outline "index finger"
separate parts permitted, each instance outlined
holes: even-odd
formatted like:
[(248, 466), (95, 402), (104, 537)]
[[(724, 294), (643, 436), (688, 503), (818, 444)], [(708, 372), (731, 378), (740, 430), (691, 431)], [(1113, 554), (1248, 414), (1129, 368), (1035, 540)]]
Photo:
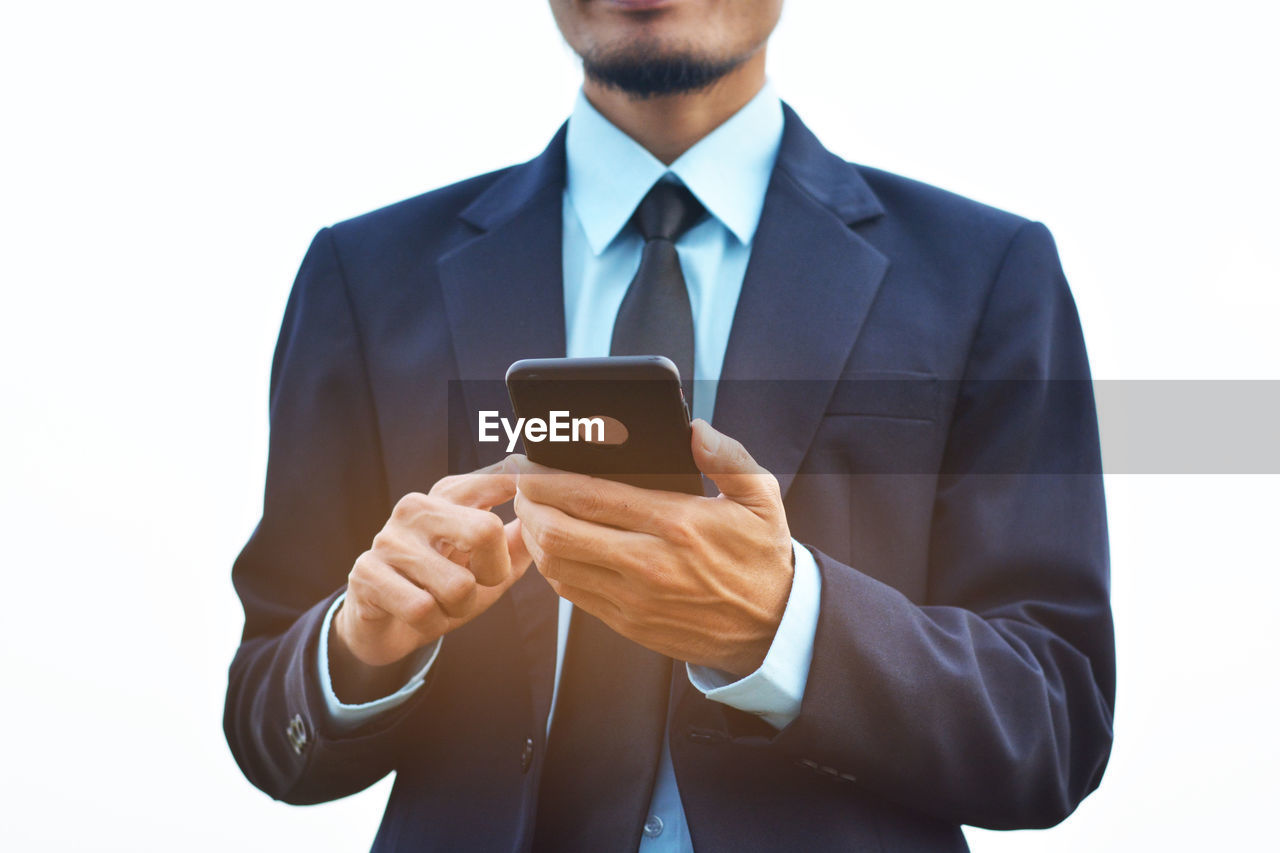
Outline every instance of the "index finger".
[(669, 524), (671, 518), (680, 516), (689, 511), (689, 501), (697, 501), (703, 498), (679, 493), (643, 488), (587, 475), (549, 468), (519, 457), (514, 466), (517, 472), (517, 489), (534, 502), (554, 507), (573, 517), (623, 529), (659, 535)]
[(516, 492), (516, 470), (513, 456), (509, 456), (498, 462), (471, 472), (444, 477), (433, 486), (430, 493), (458, 505), (487, 510), (511, 500)]

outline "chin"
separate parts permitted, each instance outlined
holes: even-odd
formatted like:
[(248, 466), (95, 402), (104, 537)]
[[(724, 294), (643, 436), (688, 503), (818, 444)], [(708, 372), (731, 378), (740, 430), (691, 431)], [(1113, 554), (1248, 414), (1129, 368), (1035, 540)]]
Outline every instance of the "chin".
[(588, 77), (604, 85), (638, 97), (655, 97), (684, 94), (706, 89), (738, 66), (743, 59), (708, 56), (684, 46), (671, 46), (649, 42), (629, 45), (624, 49), (596, 52), (582, 56), (584, 71)]

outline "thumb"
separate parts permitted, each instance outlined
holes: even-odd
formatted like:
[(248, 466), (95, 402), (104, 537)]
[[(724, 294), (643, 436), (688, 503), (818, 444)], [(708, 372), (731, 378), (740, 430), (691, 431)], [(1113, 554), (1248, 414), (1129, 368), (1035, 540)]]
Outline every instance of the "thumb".
[(521, 522), (518, 518), (505, 524), (504, 531), (511, 560), (512, 574), (518, 576), (522, 575), (532, 562), (532, 557), (524, 541), (521, 528)]
[(777, 501), (778, 489), (776, 479), (753, 459), (741, 443), (719, 432), (704, 420), (698, 419), (692, 422), (692, 450), (695, 462), (700, 471), (714, 482), (724, 496), (744, 505), (772, 505)]

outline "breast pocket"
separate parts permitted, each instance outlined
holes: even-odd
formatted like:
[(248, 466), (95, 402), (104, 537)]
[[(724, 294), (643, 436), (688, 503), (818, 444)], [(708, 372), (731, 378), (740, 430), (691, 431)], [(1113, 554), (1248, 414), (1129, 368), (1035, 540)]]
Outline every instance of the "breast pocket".
[(867, 371), (848, 375), (838, 381), (825, 412), (826, 417), (853, 416), (937, 422), (941, 382), (931, 374), (902, 371)]
[(848, 373), (834, 388), (805, 461), (788, 494), (788, 519), (798, 540), (812, 545), (876, 578), (914, 596), (922, 595), (933, 501), (946, 430), (944, 383), (932, 374), (897, 371)]
[(808, 458), (810, 473), (859, 474), (922, 474), (935, 472), (943, 434), (941, 421), (942, 381), (930, 374), (902, 371), (866, 371), (847, 375), (838, 382), (829, 401), (817, 436)]

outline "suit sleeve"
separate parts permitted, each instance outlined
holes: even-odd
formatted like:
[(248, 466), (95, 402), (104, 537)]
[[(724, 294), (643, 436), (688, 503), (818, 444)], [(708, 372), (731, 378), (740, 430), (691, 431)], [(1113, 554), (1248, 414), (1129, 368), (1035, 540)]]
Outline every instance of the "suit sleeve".
[(328, 657), (328, 640), (334, 616), (346, 596), (341, 594), (330, 606), (323, 619), (317, 645), (317, 671), (326, 712), (325, 717), (333, 731), (342, 734), (354, 731), (372, 722), (383, 714), (391, 712), (410, 699), (422, 687), (442, 644), (443, 636), (407, 657), (403, 664), (412, 674), (398, 689), (387, 695), (359, 704), (346, 704), (337, 696), (332, 683)]
[(1096, 415), (1079, 321), (1050, 235), (1040, 224), (1026, 224), (1013, 236), (987, 297), (959, 387), (934, 500), (927, 595), (921, 601), (818, 552), (822, 580), (820, 609), (810, 672), (798, 717), (769, 744), (801, 764), (937, 818), (998, 829), (1047, 827), (1063, 820), (1098, 783), (1110, 753), (1114, 694), (1114, 644), (1109, 598), (1109, 561)]
[(332, 237), (326, 229), (316, 236), (303, 262), (288, 302), (272, 368), (269, 453), (262, 518), (233, 567), (233, 581), (246, 615), (241, 644), (231, 664), (223, 725), (232, 753), (248, 780), (273, 797), (295, 803), (312, 803), (345, 796), (367, 787), (392, 769), (400, 727), (417, 697), (356, 731), (340, 734), (327, 716), (318, 677), (317, 646), (326, 611), (343, 589), (353, 561), (366, 549), (390, 512), (375, 416), (360, 338)]

